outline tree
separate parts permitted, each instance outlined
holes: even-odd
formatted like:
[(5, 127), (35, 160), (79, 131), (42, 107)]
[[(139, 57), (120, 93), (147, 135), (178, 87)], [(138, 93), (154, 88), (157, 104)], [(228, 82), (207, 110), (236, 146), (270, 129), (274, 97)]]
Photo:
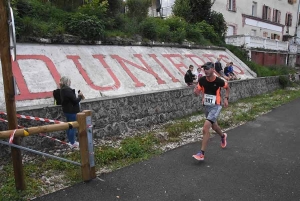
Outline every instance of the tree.
[(151, 6), (151, 0), (127, 0), (126, 3), (126, 5), (128, 9), (127, 15), (131, 18), (134, 18), (139, 22), (146, 18), (147, 18), (148, 14), (149, 7)]
[(123, 4), (123, 0), (108, 0), (109, 8), (108, 7), (109, 17), (114, 17), (118, 15), (118, 14), (122, 12)]
[(227, 29), (227, 26), (224, 18), (222, 14), (211, 10), (212, 4), (213, 6), (214, 1), (208, 0), (175, 0), (175, 3), (173, 7), (173, 14), (176, 16), (182, 17), (183, 18), (188, 22), (193, 24), (205, 21), (214, 27), (214, 30), (220, 38), (224, 41), (224, 37)]

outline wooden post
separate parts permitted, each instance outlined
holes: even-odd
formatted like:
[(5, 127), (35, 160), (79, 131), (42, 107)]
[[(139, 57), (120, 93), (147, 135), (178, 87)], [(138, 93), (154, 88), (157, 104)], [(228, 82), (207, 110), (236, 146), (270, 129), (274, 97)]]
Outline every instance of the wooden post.
[[(10, 43), (8, 21), (8, 13), (7, 0), (0, 0), (0, 48), (2, 71), (3, 77), (4, 91), (6, 106), (7, 115), (8, 121), (8, 129), (16, 129), (17, 127), (16, 109), (15, 100), (14, 84), (13, 79), (11, 59), (10, 50)], [(21, 150), (12, 147), (11, 149), (13, 164), (15, 184), (17, 190), (25, 190), (25, 183), (22, 162)], [(15, 136), (13, 143), (20, 146), (20, 138)]]
[(80, 152), (81, 158), (81, 167), (82, 177), (83, 181), (87, 181), (91, 180), (90, 173), (89, 157), (88, 144), (87, 134), (86, 115), (83, 113), (78, 113), (77, 116), (77, 121), (79, 125), (78, 131)]
[[(91, 161), (89, 161), (90, 169), (90, 178), (92, 179), (96, 178), (95, 164), (94, 166), (91, 166)], [(83, 113), (85, 113), (86, 119), (89, 118), (90, 118), (91, 121), (92, 113), (90, 110), (84, 110)], [(93, 153), (89, 153), (89, 154), (93, 154), (93, 158), (94, 156), (94, 150), (92, 147)], [(91, 136), (91, 141), (93, 138), (93, 136)], [(91, 156), (92, 155), (89, 155), (89, 159)], [(86, 125), (89, 126), (93, 126), (91, 125)], [(92, 120), (91, 123), (92, 125)], [(92, 143), (93, 145), (93, 142)]]

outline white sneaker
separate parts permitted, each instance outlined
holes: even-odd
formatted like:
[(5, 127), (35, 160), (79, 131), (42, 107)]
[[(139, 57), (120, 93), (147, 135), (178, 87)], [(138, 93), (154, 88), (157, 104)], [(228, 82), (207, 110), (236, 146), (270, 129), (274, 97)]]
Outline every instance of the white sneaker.
[(71, 145), (75, 148), (79, 148), (79, 142), (75, 141), (74, 144)]

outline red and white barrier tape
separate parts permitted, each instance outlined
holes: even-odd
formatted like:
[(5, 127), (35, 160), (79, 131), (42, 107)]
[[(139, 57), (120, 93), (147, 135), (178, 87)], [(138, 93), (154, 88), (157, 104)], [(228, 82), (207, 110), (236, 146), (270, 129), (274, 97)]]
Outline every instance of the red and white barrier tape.
[(11, 134), (9, 139), (9, 143), (12, 144), (13, 142), (14, 137), (16, 130), (17, 129), (13, 130)]
[[(66, 122), (62, 122), (57, 120), (53, 120), (45, 118), (35, 117), (24, 115), (17, 114), (15, 115), (19, 118), (28, 119), (38, 121), (40, 121), (53, 123), (57, 124), (64, 123)], [(8, 114), (4, 112), (0, 112), (0, 114), (6, 115)]]

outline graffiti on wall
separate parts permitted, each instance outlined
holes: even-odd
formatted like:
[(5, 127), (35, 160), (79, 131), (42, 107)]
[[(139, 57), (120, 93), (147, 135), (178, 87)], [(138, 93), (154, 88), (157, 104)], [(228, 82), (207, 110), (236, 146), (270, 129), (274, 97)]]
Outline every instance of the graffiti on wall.
[[(81, 57), (80, 55), (66, 55), (65, 58), (73, 63), (88, 86), (92, 89), (102, 92), (119, 89), (124, 84), (111, 66), (112, 61), (120, 67), (130, 78), (136, 88), (143, 87), (146, 85), (143, 81), (132, 69), (135, 68), (154, 77), (158, 85), (163, 85), (169, 82), (175, 83), (180, 81), (170, 70), (171, 67), (173, 72), (175, 70), (183, 76), (188, 68), (188, 65), (182, 60), (187, 60), (197, 68), (202, 66), (207, 61), (215, 62), (217, 57), (221, 57), (223, 64), (230, 62), (230, 58), (226, 55), (220, 54), (221, 55), (207, 54), (198, 55), (192, 54), (132, 54), (129, 58), (116, 54), (102, 55), (104, 54), (95, 54), (91, 57), (99, 64), (98, 67), (107, 72), (114, 83), (101, 86), (94, 82), (87, 70), (88, 66), (83, 65), (85, 57)], [(52, 97), (52, 91), (34, 92), (28, 88), (30, 88), (22, 70), (22, 63), (19, 61), (30, 60), (37, 60), (45, 65), (49, 72), (49, 79), (52, 79), (58, 85), (61, 76), (57, 69), (57, 64), (46, 55), (17, 55), (15, 62), (12, 62), (13, 73), (16, 79), (16, 82), (19, 92), (16, 96), (16, 100), (25, 100), (42, 99)], [(166, 80), (161, 77), (149, 63), (150, 60), (156, 64), (170, 79)], [(234, 70), (236, 74), (240, 75), (244, 74), (243, 68), (237, 65), (234, 65)], [(166, 61), (168, 61), (168, 65), (166, 65)]]

